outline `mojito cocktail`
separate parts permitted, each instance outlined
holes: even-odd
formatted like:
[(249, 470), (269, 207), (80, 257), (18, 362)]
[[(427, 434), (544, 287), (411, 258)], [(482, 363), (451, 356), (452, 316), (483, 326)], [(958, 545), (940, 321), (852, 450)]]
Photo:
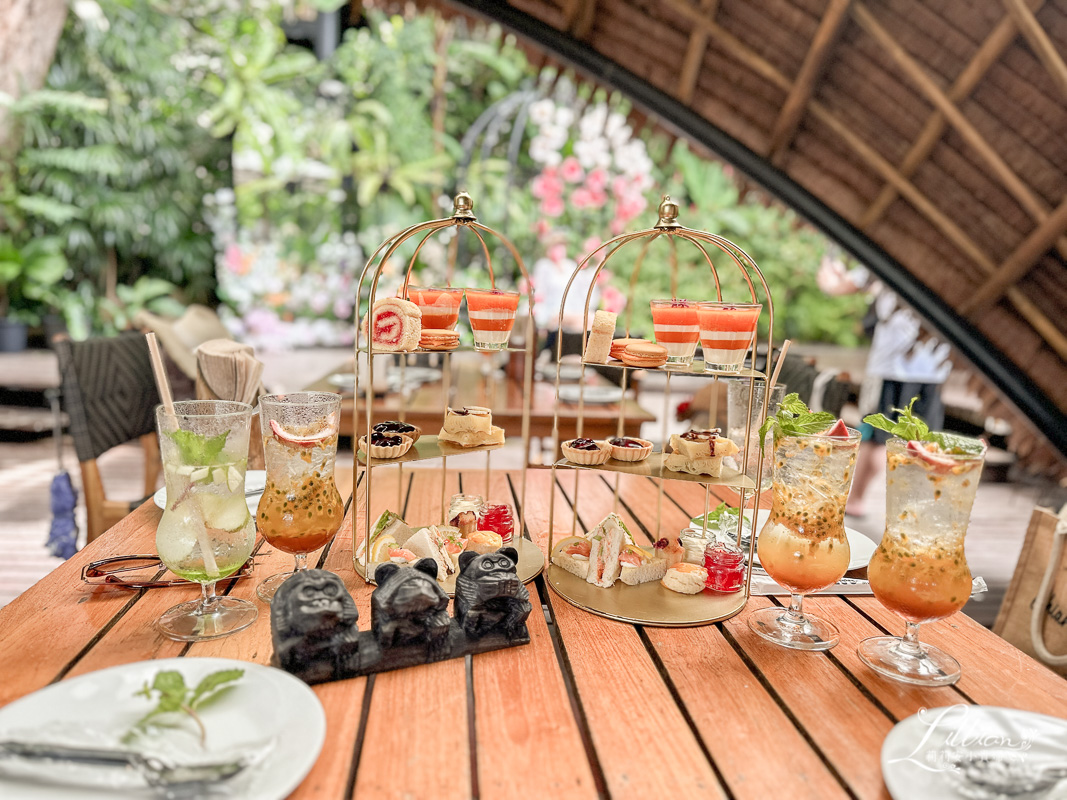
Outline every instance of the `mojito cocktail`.
[(260, 532), (270, 545), (295, 556), (295, 570), (274, 575), (259, 584), (256, 594), (269, 603), (280, 584), (297, 571), (307, 568), (307, 555), (331, 541), (339, 529), (343, 518), (343, 504), (334, 479), (341, 397), (333, 393), (299, 392), (260, 398), (261, 427), (263, 432), (265, 464), (267, 473), (265, 489), (256, 511), (256, 523)]
[(243, 403), (220, 401), (184, 401), (174, 403), (174, 414), (161, 405), (156, 411), (166, 488), (166, 507), (156, 530), (156, 548), (161, 561), (177, 576), (202, 584), (202, 599), (177, 606), (167, 611), (157, 624), (165, 636), (187, 642), (214, 638), (238, 631), (254, 622), (258, 613), (253, 603), (214, 594), (214, 582), (233, 574), (249, 559), (255, 540), (255, 525), (245, 500), (245, 478), (252, 407)]
[(908, 632), (904, 638), (880, 637), (865, 640), (859, 647), (860, 658), (879, 673), (902, 681), (924, 685), (943, 685), (955, 682), (961, 673), (957, 661), (942, 651), (918, 642), (919, 624), (946, 618), (962, 608), (971, 595), (972, 581), (964, 550), (964, 540), (984, 460), (985, 446), (974, 440), (971, 453), (949, 453), (934, 443), (893, 439), (887, 442), (886, 526), (883, 538), (867, 569), (871, 587), (879, 602), (905, 620)]
[(773, 504), (767, 521), (758, 536), (757, 546), (760, 564), (776, 582), (790, 590), (792, 597), (789, 609), (771, 607), (755, 612), (750, 618), (750, 626), (756, 633), (778, 644), (795, 649), (824, 650), (834, 646), (838, 640), (837, 629), (831, 623), (802, 613), (802, 596), (833, 585), (846, 573), (850, 559), (850, 550), (844, 528), (844, 509), (853, 476), (860, 437), (859, 431), (840, 425), (841, 435), (822, 434), (775, 436), (772, 455), (773, 478), (772, 487)]

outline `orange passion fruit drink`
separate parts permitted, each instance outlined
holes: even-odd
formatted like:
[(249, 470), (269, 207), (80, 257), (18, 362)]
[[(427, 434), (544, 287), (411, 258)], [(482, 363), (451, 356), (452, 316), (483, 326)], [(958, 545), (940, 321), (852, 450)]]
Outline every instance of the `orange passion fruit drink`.
[(964, 451), (935, 442), (891, 439), (887, 442), (886, 525), (882, 539), (867, 569), (874, 596), (888, 609), (905, 619), (908, 634), (903, 638), (877, 637), (861, 643), (860, 656), (869, 666), (888, 677), (923, 685), (943, 685), (959, 678), (959, 666), (952, 657), (918, 641), (918, 624), (944, 619), (964, 607), (972, 591), (972, 579), (964, 551), (964, 542), (984, 460), (985, 446), (979, 441), (954, 438), (957, 443), (971, 443)]
[(295, 556), (295, 571), (277, 574), (263, 581), (257, 588), (257, 594), (269, 603), (280, 584), (295, 572), (307, 568), (307, 555), (331, 541), (339, 529), (343, 516), (343, 504), (334, 479), (341, 396), (329, 393), (302, 392), (261, 397), (260, 405), (267, 482), (256, 512), (256, 522), (259, 531), (271, 546)]
[(840, 423), (822, 433), (805, 435), (775, 435), (772, 454), (772, 507), (768, 518), (758, 535), (757, 550), (761, 565), (773, 579), (792, 593), (790, 609), (771, 607), (753, 615), (753, 629), (763, 637), (787, 647), (808, 650), (821, 650), (831, 648), (838, 640), (836, 628), (830, 623), (803, 613), (801, 607), (803, 596), (823, 589), (839, 581), (848, 569), (850, 550), (844, 527), (844, 509), (853, 477), (861, 433)]

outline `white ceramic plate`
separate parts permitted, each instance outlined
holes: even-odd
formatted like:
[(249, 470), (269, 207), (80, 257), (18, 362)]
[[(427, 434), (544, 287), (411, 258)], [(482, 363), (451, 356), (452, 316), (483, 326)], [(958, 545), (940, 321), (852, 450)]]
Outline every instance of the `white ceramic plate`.
[(619, 402), (623, 396), (622, 387), (610, 386), (585, 386), (568, 384), (559, 386), (559, 399), (566, 402), (577, 403), (584, 392), (584, 402), (588, 404), (609, 404)]
[[(848, 569), (853, 570), (867, 566), (877, 547), (872, 540), (860, 532), (846, 526), (845, 530), (850, 549), (850, 559)], [(757, 531), (761, 529), (770, 514), (770, 509), (761, 509), (757, 512), (756, 521)], [(699, 528), (702, 515), (691, 519), (691, 525), (695, 528)], [(742, 539), (742, 547), (747, 547), (748, 537), (746, 533)], [(755, 563), (759, 563), (758, 554), (755, 559)], [(752, 512), (748, 511), (746, 516)]]
[[(246, 499), (250, 512), (255, 513), (266, 482), (266, 470), (247, 470), (245, 478)], [(167, 503), (166, 486), (157, 490), (153, 496), (153, 501), (158, 508), (165, 509)]]
[[(962, 705), (925, 709), (895, 725), (884, 741), (881, 752), (883, 778), (893, 800), (946, 800), (966, 797), (957, 790), (960, 780), (951, 763), (957, 759), (997, 758), (1016, 764), (1035, 766), (1067, 763), (1067, 721), (1049, 716), (1006, 708)], [(1067, 782), (1063, 782), (1050, 793), (1042, 796), (1042, 800), (1062, 800), (1067, 797)]]
[(356, 375), (353, 373), (336, 373), (329, 376), (326, 381), (336, 388), (352, 390), (355, 385)]
[[(193, 758), (209, 757), (216, 752), (233, 755), (256, 750), (269, 742), (269, 748), (262, 760), (228, 783), (233, 800), (282, 800), (298, 786), (315, 762), (325, 740), (325, 713), (316, 695), (307, 685), (284, 671), (247, 662), (217, 658), (176, 658), (138, 662), (98, 671), (52, 684), (0, 709), (0, 738), (30, 740), (38, 730), (37, 740), (62, 741), (70, 745), (118, 747), (122, 735), (155, 704), (133, 694), (162, 670), (181, 671), (187, 685), (195, 685), (203, 676), (222, 669), (241, 668), (246, 673), (228, 693), (200, 713), (207, 733), (206, 751), (200, 749), (197, 737), (183, 726), (158, 735), (168, 749), (196, 753)], [(119, 798), (156, 798), (160, 795), (136, 788), (139, 781), (126, 775), (124, 770), (71, 764), (31, 764), (6, 760), (0, 766), (0, 797), (22, 800), (115, 800)], [(34, 776), (47, 775), (49, 781), (19, 779), (14, 773), (31, 771)]]

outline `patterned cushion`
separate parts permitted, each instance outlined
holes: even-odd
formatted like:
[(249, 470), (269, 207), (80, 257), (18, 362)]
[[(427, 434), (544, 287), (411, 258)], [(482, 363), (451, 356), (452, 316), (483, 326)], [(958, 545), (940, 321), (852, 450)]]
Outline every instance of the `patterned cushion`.
[(111, 448), (155, 430), (154, 410), (160, 401), (154, 380), (147, 343), (142, 333), (130, 332), (111, 338), (97, 338), (79, 342), (61, 339), (55, 341), (54, 345), (59, 361), (65, 406), (71, 422), (71, 431), (79, 461), (92, 461)]

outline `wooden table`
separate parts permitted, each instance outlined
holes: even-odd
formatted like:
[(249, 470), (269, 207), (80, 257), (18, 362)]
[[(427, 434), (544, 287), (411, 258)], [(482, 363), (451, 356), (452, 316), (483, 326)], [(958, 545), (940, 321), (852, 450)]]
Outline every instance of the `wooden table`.
[[(975, 703), (1007, 706), (1067, 717), (1067, 683), (963, 615), (924, 627), (923, 638), (959, 658), (964, 675), (955, 688), (922, 689), (882, 679), (860, 664), (855, 647), (866, 636), (901, 632), (902, 624), (872, 597), (814, 599), (805, 604), (838, 624), (842, 643), (826, 654), (791, 652), (766, 643), (748, 630), (747, 613), (776, 601), (756, 596), (739, 616), (719, 625), (678, 629), (640, 628), (590, 615), (563, 602), (538, 580), (532, 584), (531, 645), (315, 687), (327, 713), (325, 750), (292, 798), (692, 798), (887, 798), (878, 759), (882, 741), (895, 723), (925, 707)], [(121, 663), (173, 656), (225, 656), (266, 664), (272, 651), (266, 612), (249, 630), (215, 642), (185, 645), (162, 638), (151, 624), (166, 608), (197, 593), (191, 589), (150, 590), (141, 594), (83, 586), (77, 577), (83, 562), (111, 554), (150, 551), (159, 511), (148, 503), (0, 612), (0, 705), (66, 677)], [(548, 470), (531, 470), (527, 522), (536, 542), (546, 541), (548, 491), (557, 491), (558, 530), (568, 530), (573, 476), (562, 471), (554, 488)], [(363, 628), (369, 625), (369, 591), (351, 566), (351, 529), (348, 524), (317, 561), (340, 575), (354, 593)], [(656, 486), (647, 477), (622, 479), (623, 515), (640, 536), (655, 528)], [(663, 526), (677, 530), (703, 507), (700, 486), (670, 481), (662, 512)], [(439, 491), (423, 491), (421, 482), (441, 480), (427, 470), (405, 470), (405, 516), (414, 522), (434, 514)], [(577, 508), (583, 525), (592, 525), (611, 509), (612, 487), (598, 475), (584, 473)], [(517, 474), (492, 473), (492, 500), (516, 501)], [(259, 577), (291, 564), (291, 556), (262, 549), (257, 557)], [(482, 475), (449, 474), (455, 489), (481, 487)], [(396, 484), (376, 495), (373, 513), (397, 498)], [(254, 598), (254, 579), (236, 583), (232, 595)], [(396, 482), (398, 470), (384, 470), (380, 480)]]
[[(522, 433), (523, 387), (521, 382), (508, 378), (487, 381), (479, 372), (477, 361), (464, 360), (454, 365), (452, 377), (453, 391), (452, 405), (480, 405), (493, 409), (493, 422), (504, 429), (508, 437), (520, 437)], [(403, 413), (405, 421), (420, 427), (425, 433), (436, 433), (442, 425), (444, 404), (442, 381), (421, 384), (407, 399), (393, 392), (374, 401), (375, 419), (397, 419)], [(645, 410), (627, 395), (621, 403), (601, 404), (585, 403), (583, 435), (591, 438), (602, 439), (617, 435), (620, 416), (624, 416), (623, 436), (640, 436), (642, 423), (655, 420), (655, 415)], [(534, 381), (529, 431), (532, 438), (551, 438), (556, 405), (554, 383)], [(357, 404), (352, 394), (346, 393), (342, 405), (341, 434), (352, 436), (354, 422), (353, 405), (358, 406), (359, 416), (355, 423), (356, 429), (363, 432), (365, 401), (362, 392)], [(560, 440), (564, 441), (577, 436), (578, 403), (560, 402), (558, 406), (560, 414)], [(307, 388), (314, 391), (339, 391), (325, 376)], [(351, 374), (353, 365), (349, 362), (340, 366), (336, 372)], [(590, 368), (587, 378), (596, 385), (604, 385)]]

